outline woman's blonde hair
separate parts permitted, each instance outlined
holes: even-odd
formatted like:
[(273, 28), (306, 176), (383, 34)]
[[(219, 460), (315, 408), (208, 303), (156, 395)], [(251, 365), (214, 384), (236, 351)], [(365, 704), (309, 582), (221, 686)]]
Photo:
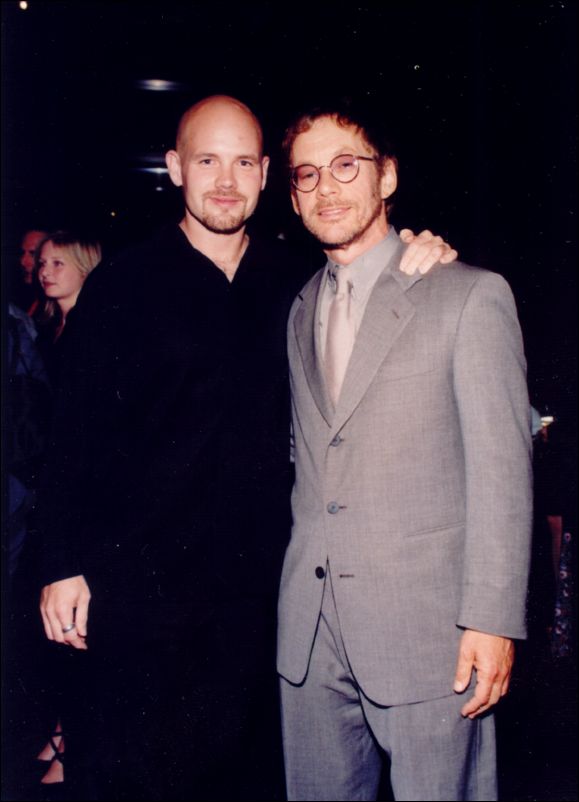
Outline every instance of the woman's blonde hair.
[[(63, 231), (57, 231), (48, 234), (39, 242), (35, 254), (36, 269), (38, 272), (42, 248), (48, 241), (62, 249), (70, 258), (79, 271), (84, 280), (94, 267), (98, 265), (102, 257), (101, 244), (96, 240), (79, 236), (71, 232)], [(46, 299), (39, 319), (46, 321), (54, 317), (58, 311), (58, 305), (54, 299)]]

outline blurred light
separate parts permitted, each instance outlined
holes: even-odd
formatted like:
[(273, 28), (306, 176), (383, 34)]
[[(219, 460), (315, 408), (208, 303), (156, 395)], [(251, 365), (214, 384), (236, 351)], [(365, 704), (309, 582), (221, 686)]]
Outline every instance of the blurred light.
[(184, 88), (183, 84), (178, 82), (161, 79), (145, 79), (136, 81), (137, 88), (149, 91), (165, 92), (178, 91)]
[(21, 2), (19, 2), (19, 8), (22, 10), (27, 10), (28, 8), (28, 2), (27, 4), (26, 0), (21, 0)]
[(168, 172), (167, 167), (137, 167), (132, 169), (136, 170), (134, 171), (141, 172), (150, 173), (158, 175), (167, 174)]
[(115, 212), (114, 210), (110, 212), (110, 216), (112, 217), (116, 217), (116, 210)]
[(545, 415), (547, 416), (541, 416), (541, 424), (544, 428), (548, 426), (554, 422), (554, 417), (550, 415)]

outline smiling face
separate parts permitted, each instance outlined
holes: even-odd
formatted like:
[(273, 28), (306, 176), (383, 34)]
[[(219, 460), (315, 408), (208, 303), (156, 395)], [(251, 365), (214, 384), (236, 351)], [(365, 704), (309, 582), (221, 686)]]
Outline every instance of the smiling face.
[(167, 164), (173, 184), (183, 187), (186, 209), (185, 224), (194, 228), (198, 226), (219, 234), (230, 234), (240, 230), (255, 209), (261, 192), (265, 185), (269, 159), (262, 156), (262, 135), (256, 119), (246, 107), (231, 98), (214, 97), (195, 105), (185, 116), (179, 128), (177, 148), (167, 153)]
[[(335, 179), (328, 168), (321, 169), (320, 180), (315, 190), (306, 193), (292, 189), (292, 206), (307, 228), (321, 243), (328, 255), (340, 264), (348, 264), (383, 239), (388, 231), (387, 217), (384, 202), (396, 189), (396, 170), (393, 162), (388, 159), (382, 167), (377, 161), (360, 161), (359, 173), (351, 183), (342, 183)], [(318, 167), (328, 165), (338, 155), (376, 156), (360, 131), (355, 126), (342, 126), (331, 116), (317, 118), (308, 130), (297, 135), (293, 143), (291, 154), (291, 167), (308, 164)]]
[(63, 308), (71, 308), (76, 302), (84, 281), (84, 277), (79, 268), (72, 259), (66, 248), (56, 245), (49, 240), (42, 247), (38, 264), (38, 277), (46, 297), (56, 301)]

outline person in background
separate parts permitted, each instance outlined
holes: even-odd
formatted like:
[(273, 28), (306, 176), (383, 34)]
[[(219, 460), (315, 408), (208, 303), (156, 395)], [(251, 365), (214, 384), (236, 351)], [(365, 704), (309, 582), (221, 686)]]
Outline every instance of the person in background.
[[(101, 261), (102, 254), (100, 242), (66, 231), (58, 231), (45, 235), (36, 248), (36, 270), (39, 282), (45, 297), (35, 317), (39, 333), (37, 344), (44, 360), (53, 390), (59, 385), (60, 363), (63, 358), (62, 337), (69, 314), (76, 304), (86, 277)], [(64, 782), (64, 758), (65, 744), (62, 722), (59, 715), (46, 744), (37, 756), (38, 760), (48, 764), (47, 769), (41, 780), (42, 784), (52, 784)], [(51, 652), (56, 698), (65, 700), (68, 690), (66, 680), (71, 667), (61, 659), (61, 654)]]
[[(37, 594), (39, 545), (34, 497), (49, 435), (54, 395), (58, 392), (61, 362), (66, 359), (66, 334), (75, 337), (68, 322), (86, 277), (102, 258), (100, 244), (71, 232), (57, 231), (44, 236), (35, 246), (35, 272), (43, 295), (33, 319), (21, 311), (20, 317), (26, 321), (34, 336), (34, 342), (25, 340), (20, 328), (13, 349), (20, 357), (18, 375), (10, 382), (9, 391), (20, 389), (15, 380), (27, 379), (26, 388), (39, 386), (38, 365), (42, 367), (44, 393), (34, 404), (29, 400), (18, 405), (21, 416), (26, 408), (28, 414), (26, 438), (19, 438), (28, 444), (33, 441), (32, 435), (38, 431), (43, 433), (42, 441), (38, 441), (35, 453), (34, 472), (29, 471), (28, 489), (32, 497), (27, 509), (22, 557), (12, 571), (14, 592), (10, 623), (14, 645), (12, 652), (19, 679), (26, 688), (33, 713), (30, 717), (30, 728), (41, 727), (49, 740), (36, 756), (43, 768), (41, 783), (45, 785), (63, 784), (65, 743), (62, 724), (74, 723), (75, 692), (86, 673), (87, 661), (63, 652), (50, 643), (39, 644), (26, 625), (31, 601)], [(19, 428), (16, 421), (10, 430), (15, 440)], [(21, 739), (24, 745), (28, 743), (29, 737), (26, 732)]]
[[(183, 114), (167, 163), (172, 182), (182, 189), (185, 209), (180, 223), (168, 226), (145, 242), (97, 268), (88, 278), (76, 308), (75, 335), (64, 366), (43, 506), (44, 552), (41, 610), (47, 638), (78, 650), (90, 649), (98, 681), (78, 707), (85, 718), (86, 771), (100, 800), (271, 800), (284, 798), (274, 654), (276, 604), (281, 560), (289, 535), (290, 425), (285, 332), (289, 308), (306, 272), (281, 241), (251, 237), (246, 228), (266, 181), (269, 159), (264, 153), (261, 126), (249, 108), (235, 98), (215, 96), (196, 103)], [(408, 261), (430, 265), (454, 252), (428, 234), (409, 246)]]
[(502, 277), (458, 262), (424, 276), (400, 272), (403, 244), (388, 220), (388, 204), (397, 184), (397, 161), (383, 135), (379, 113), (367, 118), (353, 107), (321, 109), (302, 116), (288, 129), (285, 140), (294, 210), (322, 245), (328, 261), (299, 294), (290, 313), (288, 333), (296, 470), (292, 502), (293, 530), (284, 563), (280, 592), (278, 651), (287, 788), (289, 800), (375, 800), (382, 770), (382, 750), (391, 757), (391, 782), (396, 800), (492, 800), (497, 798), (493, 707), (508, 690), (515, 638), (525, 638), (525, 607), (531, 531), (531, 453), (530, 417), (522, 339), (511, 291)]
[(72, 232), (58, 231), (47, 235), (40, 241), (37, 253), (37, 275), (44, 297), (35, 316), (39, 334), (37, 344), (43, 356), (53, 384), (58, 384), (59, 363), (61, 356), (60, 338), (64, 330), (69, 312), (74, 308), (86, 278), (102, 259), (101, 245), (98, 241), (84, 238)]
[(18, 275), (13, 277), (9, 287), (10, 301), (32, 317), (38, 308), (42, 295), (35, 271), (36, 252), (39, 244), (46, 235), (46, 231), (31, 229), (25, 232), (21, 242)]
[(574, 544), (576, 528), (576, 512), (574, 505), (576, 494), (576, 470), (570, 446), (571, 437), (566, 431), (565, 421), (542, 415), (532, 408), (533, 419), (535, 495), (535, 523), (529, 597), (529, 621), (537, 652), (543, 649), (546, 658), (574, 658), (575, 604), (575, 565)]

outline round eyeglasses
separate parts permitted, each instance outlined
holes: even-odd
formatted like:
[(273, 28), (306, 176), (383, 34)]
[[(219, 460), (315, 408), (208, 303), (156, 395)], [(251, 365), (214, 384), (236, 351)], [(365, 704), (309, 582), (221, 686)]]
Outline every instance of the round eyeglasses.
[(320, 180), (321, 174), (321, 170), (327, 167), (335, 179), (342, 183), (350, 183), (357, 177), (360, 167), (360, 161), (364, 160), (369, 161), (376, 161), (375, 157), (357, 156), (347, 154), (335, 156), (329, 164), (318, 167), (308, 164), (303, 164), (291, 169), (290, 178), (293, 185), (296, 189), (302, 192), (311, 192), (316, 188)]

